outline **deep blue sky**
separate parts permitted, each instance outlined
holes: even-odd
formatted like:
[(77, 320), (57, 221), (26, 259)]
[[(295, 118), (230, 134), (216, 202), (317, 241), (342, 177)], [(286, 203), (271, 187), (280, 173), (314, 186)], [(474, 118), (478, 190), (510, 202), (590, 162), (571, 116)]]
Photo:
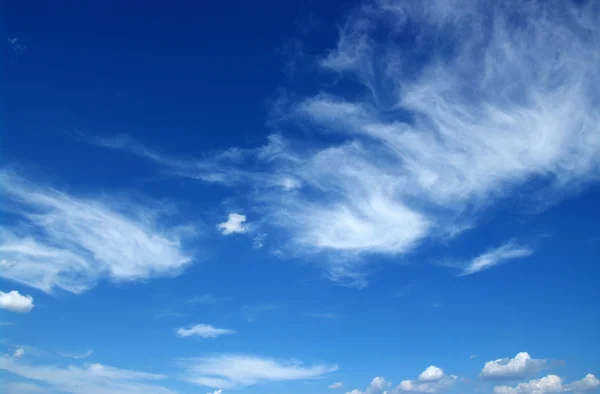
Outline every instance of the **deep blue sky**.
[(2, 6), (2, 72), (0, 272), (0, 392), (113, 393), (314, 393), (451, 392), (541, 393), (597, 390), (600, 370), (599, 344), (600, 169), (598, 3), (520, 1), (508, 7), (483, 0), (437, 1), (282, 2), (6, 2)]

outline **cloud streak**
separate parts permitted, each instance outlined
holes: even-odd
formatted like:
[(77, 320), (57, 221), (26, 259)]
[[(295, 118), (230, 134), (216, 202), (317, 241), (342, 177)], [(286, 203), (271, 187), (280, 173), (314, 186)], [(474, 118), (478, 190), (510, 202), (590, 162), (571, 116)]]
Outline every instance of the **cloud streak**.
[(227, 335), (235, 334), (237, 332), (229, 329), (217, 328), (208, 324), (199, 324), (186, 328), (181, 327), (177, 329), (176, 333), (179, 337), (183, 337), (198, 336), (204, 338), (216, 338), (220, 336)]
[(50, 293), (56, 288), (75, 293), (81, 293), (93, 287), (100, 279), (107, 278), (116, 281), (132, 281), (177, 274), (193, 260), (182, 244), (182, 233), (177, 229), (155, 221), (160, 215), (160, 210), (147, 208), (118, 201), (105, 201), (101, 199), (79, 198), (49, 187), (40, 186), (10, 172), (0, 171), (0, 184), (5, 192), (6, 203), (4, 208), (16, 219), (12, 222), (5, 222), (0, 230), (0, 276)]
[(489, 269), (497, 265), (510, 260), (527, 257), (533, 254), (533, 250), (527, 247), (521, 246), (511, 242), (509, 242), (495, 249), (489, 251), (475, 258), (467, 265), (462, 269), (461, 276), (470, 275), (485, 270)]

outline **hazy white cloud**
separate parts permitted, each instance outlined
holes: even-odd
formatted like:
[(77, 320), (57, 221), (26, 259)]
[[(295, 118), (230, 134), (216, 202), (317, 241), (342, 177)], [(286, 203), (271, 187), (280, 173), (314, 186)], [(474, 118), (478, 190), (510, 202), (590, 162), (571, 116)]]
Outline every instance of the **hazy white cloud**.
[(179, 337), (199, 336), (203, 338), (215, 338), (224, 335), (228, 335), (236, 333), (236, 331), (228, 329), (218, 328), (208, 324), (199, 324), (186, 328), (181, 327), (177, 329), (176, 332)]
[(222, 394), (222, 390), (220, 389), (218, 390), (216, 390), (212, 392), (206, 393), (209, 394)]
[(332, 389), (339, 389), (343, 387), (343, 382), (337, 382), (335, 383), (331, 384), (327, 387), (329, 388)]
[(589, 374), (581, 380), (565, 384), (560, 376), (554, 375), (548, 375), (539, 379), (531, 380), (527, 382), (521, 383), (514, 387), (506, 386), (498, 386), (494, 387), (494, 393), (499, 394), (534, 394), (557, 393), (567, 392), (572, 393), (579, 393), (594, 390), (600, 386), (600, 382), (593, 374)]
[(13, 357), (18, 358), (22, 358), (24, 356), (25, 352), (23, 348), (18, 348), (14, 351), (13, 356)]
[(82, 353), (61, 353), (59, 354), (63, 357), (70, 358), (78, 360), (80, 359), (84, 359), (89, 357), (93, 354), (93, 350), (90, 349)]
[[(9, 310), (15, 312), (27, 312), (31, 311), (34, 307), (34, 303), (32, 297), (28, 295), (21, 295), (18, 291), (14, 290), (7, 293), (0, 291), (0, 309), (4, 309)], [(2, 275), (0, 272), (0, 276)]]
[(183, 360), (182, 364), (185, 369), (184, 380), (194, 384), (219, 389), (227, 389), (252, 385), (263, 382), (286, 381), (309, 379), (319, 377), (329, 372), (337, 370), (337, 365), (319, 365), (307, 366), (297, 361), (283, 362), (261, 357), (246, 355), (219, 355), (220, 356), (194, 358)]
[(227, 221), (218, 224), (217, 227), (222, 233), (224, 235), (237, 234), (241, 234), (247, 232), (247, 228), (244, 223), (246, 222), (246, 216), (236, 213), (230, 213), (228, 217)]
[(8, 357), (3, 356), (0, 360), (0, 369), (25, 378), (41, 382), (50, 387), (53, 391), (57, 391), (76, 394), (84, 393), (89, 394), (174, 394), (174, 392), (164, 387), (142, 382), (146, 381), (155, 381), (165, 379), (164, 375), (120, 369), (99, 364), (92, 364), (85, 366), (78, 366), (72, 365), (65, 367), (61, 367), (53, 365), (36, 365), (27, 363)]
[(75, 293), (83, 292), (94, 286), (101, 278), (109, 278), (116, 281), (129, 281), (176, 274), (192, 260), (181, 244), (181, 228), (171, 228), (157, 221), (162, 213), (160, 208), (153, 209), (115, 200), (80, 198), (26, 180), (12, 173), (0, 171), (0, 180), (6, 202), (2, 207), (18, 217), (19, 221), (12, 226), (0, 229), (0, 276), (48, 292), (58, 288)]
[(538, 372), (548, 366), (547, 360), (543, 359), (534, 359), (526, 352), (520, 352), (513, 358), (504, 358), (486, 362), (480, 374), (480, 377), (485, 380), (519, 380), (530, 376)]
[(392, 382), (388, 381), (381, 377), (375, 377), (364, 392), (357, 389), (345, 394), (389, 394), (412, 393), (428, 393), (433, 394), (442, 392), (451, 388), (454, 384), (457, 378), (455, 375), (446, 375), (442, 369), (432, 365), (423, 371), (419, 376), (417, 380), (403, 380), (397, 386), (392, 388)]
[(526, 257), (533, 254), (533, 250), (527, 247), (518, 245), (512, 242), (509, 242), (495, 249), (489, 251), (475, 258), (467, 265), (463, 267), (461, 275), (469, 275), (481, 271), (489, 269), (497, 265), (509, 260)]
[[(264, 217), (264, 224), (284, 231), (273, 231), (292, 254), (327, 252), (327, 258), (316, 259), (328, 264), (331, 279), (363, 283), (361, 256), (372, 253), (395, 255), (411, 252), (425, 239), (458, 235), (463, 229), (475, 226), (478, 218), (497, 201), (517, 193), (536, 202), (551, 203), (600, 178), (600, 96), (600, 26), (596, 22), (600, 16), (599, 2), (529, 1), (521, 7), (509, 7), (503, 2), (488, 0), (462, 1), (458, 7), (452, 0), (404, 1), (379, 0), (355, 9), (341, 25), (339, 39), (320, 60), (321, 67), (337, 73), (331, 77), (361, 83), (365, 94), (342, 95), (327, 91), (327, 85), (311, 96), (296, 99), (293, 93), (277, 102), (274, 122), (281, 135), (272, 136), (264, 146), (248, 149), (231, 148), (204, 160), (183, 160), (159, 154), (129, 140), (103, 145), (132, 152), (166, 166), (171, 173), (205, 181), (248, 186), (258, 192), (244, 194)], [(299, 127), (311, 130), (311, 138), (296, 139), (293, 133)]]

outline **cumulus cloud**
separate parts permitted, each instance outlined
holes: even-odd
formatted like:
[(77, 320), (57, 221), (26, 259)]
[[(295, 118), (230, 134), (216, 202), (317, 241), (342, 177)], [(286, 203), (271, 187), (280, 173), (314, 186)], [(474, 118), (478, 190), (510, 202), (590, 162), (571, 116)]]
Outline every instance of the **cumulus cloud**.
[[(395, 255), (411, 252), (426, 239), (459, 234), (463, 229), (475, 226), (478, 218), (497, 201), (516, 192), (536, 202), (551, 203), (600, 178), (600, 95), (600, 27), (596, 22), (600, 16), (599, 2), (525, 0), (519, 7), (492, 0), (462, 0), (459, 7), (452, 0), (379, 0), (357, 8), (342, 22), (338, 42), (317, 62), (335, 78), (355, 84), (351, 94), (341, 94), (323, 86), (318, 93), (296, 99), (293, 94), (278, 101), (274, 121), (280, 134), (271, 137), (265, 145), (251, 149), (231, 148), (206, 159), (184, 161), (159, 154), (131, 141), (103, 145), (132, 152), (166, 166), (174, 174), (207, 181), (252, 188), (258, 192), (244, 194), (264, 217), (264, 224), (284, 231), (269, 231), (280, 235), (288, 249), (296, 253), (326, 252), (330, 259), (317, 259), (329, 264), (332, 279), (356, 281), (361, 271), (360, 257), (371, 253)], [(293, 135), (298, 128), (311, 129), (310, 138)]]
[(534, 359), (526, 352), (520, 352), (513, 358), (504, 358), (486, 362), (480, 374), (480, 377), (485, 380), (517, 380), (525, 378), (534, 374), (547, 367), (549, 363), (544, 359)]
[(246, 216), (236, 213), (230, 213), (228, 217), (227, 221), (218, 224), (217, 227), (223, 235), (237, 234), (241, 234), (247, 232), (247, 228), (244, 224), (246, 221)]
[(345, 394), (388, 394), (411, 393), (428, 393), (433, 394), (442, 392), (451, 388), (454, 384), (457, 378), (455, 375), (446, 375), (444, 371), (440, 368), (432, 365), (423, 371), (419, 376), (417, 380), (402, 380), (396, 387), (389, 389), (393, 384), (381, 377), (375, 377), (364, 392), (357, 389)]
[(31, 182), (10, 172), (0, 171), (0, 184), (4, 190), (5, 204), (1, 207), (16, 217), (16, 222), (4, 222), (0, 234), (0, 276), (50, 293), (56, 288), (75, 293), (81, 293), (93, 287), (101, 278), (109, 278), (115, 281), (130, 281), (177, 274), (192, 260), (181, 244), (182, 234), (181, 227), (173, 228), (157, 221), (163, 212), (158, 208), (154, 209), (119, 201), (107, 201), (103, 199), (79, 198), (60, 191)]
[(219, 328), (213, 326), (208, 324), (199, 324), (186, 328), (178, 328), (176, 332), (179, 337), (199, 336), (203, 338), (215, 338), (224, 335), (234, 334), (236, 332), (234, 330)]
[(548, 375), (539, 379), (531, 380), (527, 382), (521, 383), (514, 387), (506, 386), (498, 386), (494, 387), (494, 393), (499, 394), (534, 394), (557, 393), (567, 392), (572, 393), (584, 392), (593, 390), (600, 386), (600, 381), (592, 374), (588, 374), (584, 379), (567, 384), (564, 384), (562, 378), (556, 375)]
[(298, 361), (283, 362), (261, 357), (246, 355), (221, 355), (217, 356), (194, 358), (182, 360), (182, 364), (185, 370), (184, 380), (197, 385), (220, 389), (228, 389), (252, 385), (263, 382), (286, 381), (310, 379), (322, 376), (337, 369), (336, 365), (321, 365), (305, 366)]
[(343, 382), (337, 382), (335, 383), (331, 384), (327, 387), (329, 388), (332, 389), (339, 389), (343, 387)]
[(24, 356), (25, 352), (23, 348), (17, 348), (13, 354), (13, 357), (18, 358), (22, 358)]
[(534, 251), (528, 247), (520, 246), (512, 242), (509, 242), (495, 249), (489, 251), (475, 258), (467, 265), (463, 267), (461, 275), (468, 275), (485, 270), (489, 269), (497, 265), (509, 260), (530, 256)]
[[(0, 291), (0, 308), (15, 312), (30, 312), (34, 307), (33, 297), (26, 295), (21, 295), (18, 291), (14, 290), (7, 293)], [(0, 264), (2, 264), (1, 260)], [(2, 275), (0, 272), (0, 276)]]
[(117, 393), (124, 394), (174, 394), (174, 392), (162, 386), (146, 383), (144, 381), (156, 381), (164, 379), (164, 375), (120, 369), (99, 364), (92, 364), (85, 366), (78, 366), (72, 365), (65, 367), (60, 367), (53, 365), (36, 365), (25, 363), (10, 357), (3, 356), (0, 360), (0, 369), (25, 378), (41, 382), (51, 387), (55, 391), (78, 394), (83, 392), (93, 394), (113, 394)]

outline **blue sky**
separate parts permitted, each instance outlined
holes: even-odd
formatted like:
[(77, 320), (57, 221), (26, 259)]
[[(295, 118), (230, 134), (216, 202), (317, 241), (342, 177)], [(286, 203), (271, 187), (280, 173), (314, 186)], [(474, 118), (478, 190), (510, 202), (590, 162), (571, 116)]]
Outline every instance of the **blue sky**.
[(183, 2), (9, 2), (3, 5), (0, 266), (0, 393), (172, 394), (345, 393), (356, 394), (449, 393), (531, 394), (598, 391), (599, 359), (600, 153), (600, 3), (592, 1), (504, 2), (470, 0), (318, 2), (312, 1), (199, 3)]

